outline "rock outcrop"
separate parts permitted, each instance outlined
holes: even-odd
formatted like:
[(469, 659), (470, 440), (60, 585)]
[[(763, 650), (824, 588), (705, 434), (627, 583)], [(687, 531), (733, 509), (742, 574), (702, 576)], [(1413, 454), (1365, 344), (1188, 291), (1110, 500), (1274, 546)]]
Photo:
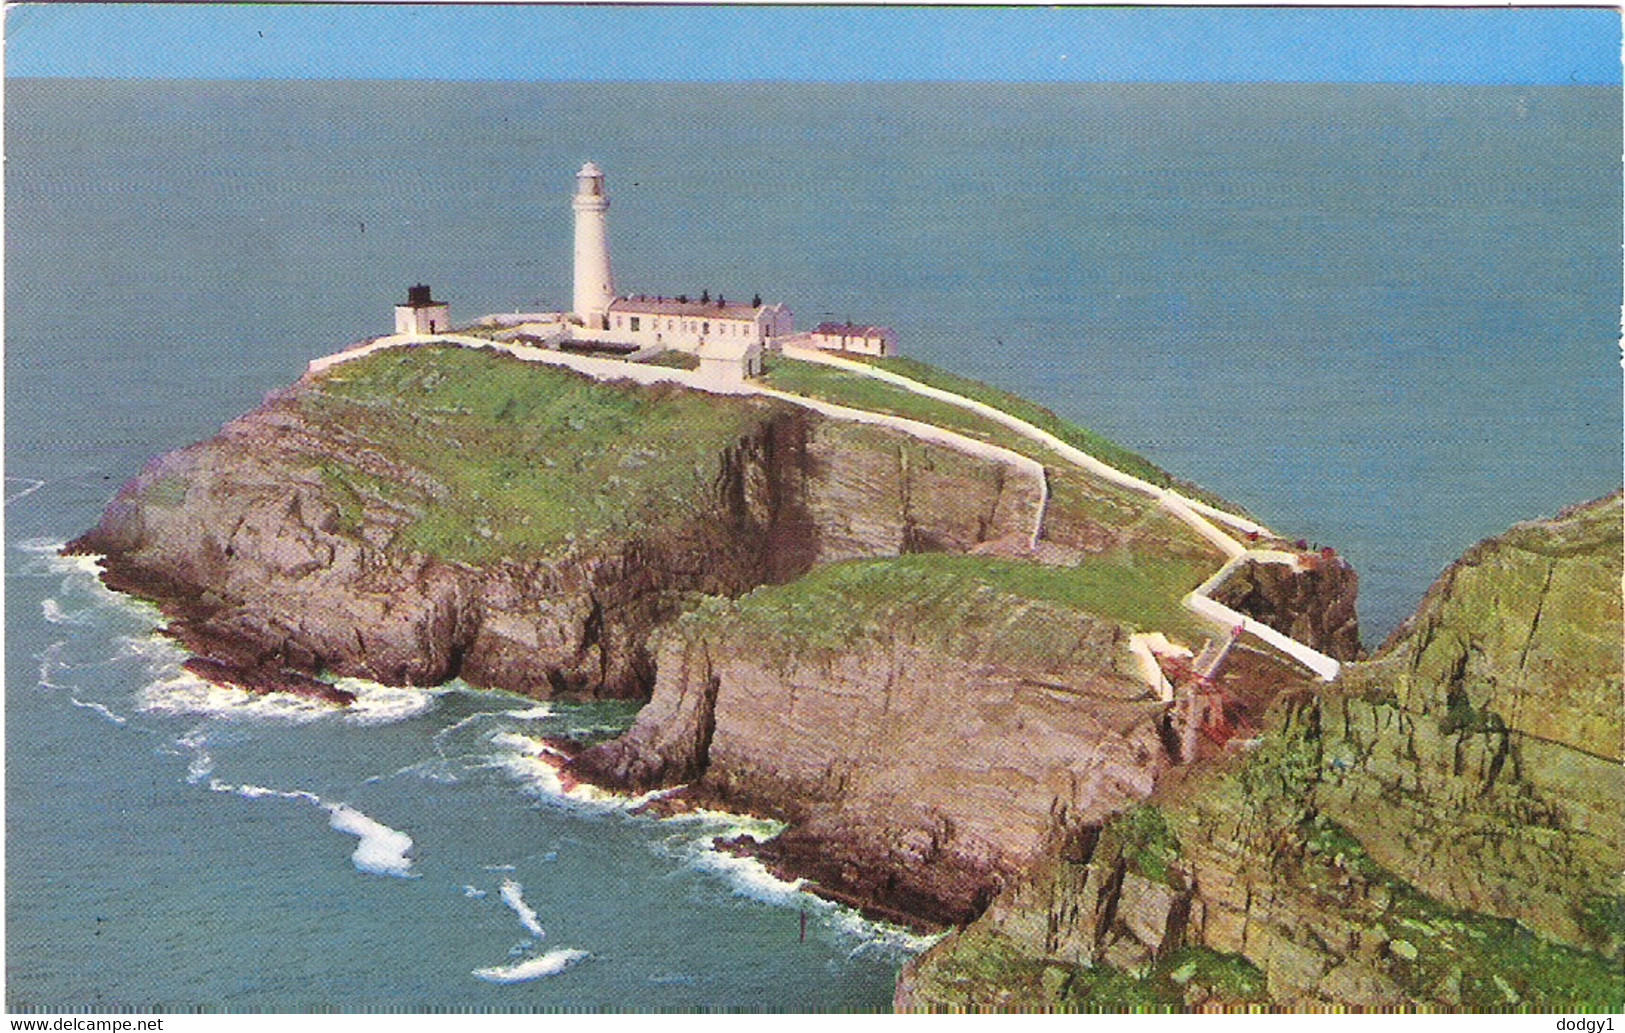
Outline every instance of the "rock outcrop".
[(1303, 555), (1301, 570), (1284, 564), (1249, 562), (1239, 565), (1211, 595), (1214, 599), (1339, 661), (1357, 660), (1361, 654), (1357, 610), (1358, 577), (1352, 566), (1339, 556), (1314, 553)]
[[(756, 851), (772, 867), (812, 879), (814, 890), (879, 916), (924, 925), (962, 924), (977, 917), (997, 891), (1031, 863), (1056, 827), (1091, 827), (1147, 796), (1178, 761), (1177, 737), (1165, 702), (1137, 675), (1127, 627), (1112, 620), (994, 590), (944, 564), (897, 564), (818, 571), (794, 585), (766, 589), (686, 615), (663, 635), (654, 697), (628, 734), (580, 753), (570, 764), (571, 775), (634, 792), (686, 782), (689, 799), (715, 806), (774, 815), (790, 828)], [(1237, 721), (1255, 718), (1281, 686), (1296, 683), (1289, 667), (1248, 649), (1226, 677)]]
[[(634, 791), (685, 782), (691, 793), (719, 807), (779, 816), (792, 824), (760, 853), (772, 866), (811, 877), (825, 893), (880, 913), (940, 924), (964, 923), (979, 913), (998, 886), (1027, 863), (1058, 814), (1094, 822), (1148, 794), (1167, 758), (1159, 733), (1164, 708), (1132, 672), (1121, 627), (1008, 597), (985, 598), (887, 608), (867, 635), (834, 651), (799, 650), (778, 655), (763, 647), (761, 628), (748, 612), (713, 621), (685, 620), (664, 637), (654, 697), (628, 734), (576, 757), (573, 774)], [(940, 603), (975, 621), (931, 633), (952, 616), (932, 611)], [(851, 595), (830, 594), (832, 603), (861, 606)]]
[[(1151, 804), (1097, 829), (1057, 828), (1046, 854), (969, 929), (916, 961), (899, 981), (900, 1006), (1092, 1007), (1112, 978), (1129, 978), (1155, 1000), (1172, 964), (1199, 953), (1232, 958), (1259, 973), (1273, 1002), (1292, 1007), (1356, 1006), (1603, 1011), (1625, 1005), (1625, 896), (1619, 883), (1625, 774), (1621, 768), (1621, 498), (1617, 494), (1479, 544), (1447, 571), (1411, 619), (1370, 663), (1350, 665), (1330, 690), (1289, 692), (1276, 704), (1267, 733), (1249, 748), (1233, 748), (1214, 768), (1160, 789)], [(1223, 1006), (1221, 995), (1172, 1000), (1174, 1004)]]

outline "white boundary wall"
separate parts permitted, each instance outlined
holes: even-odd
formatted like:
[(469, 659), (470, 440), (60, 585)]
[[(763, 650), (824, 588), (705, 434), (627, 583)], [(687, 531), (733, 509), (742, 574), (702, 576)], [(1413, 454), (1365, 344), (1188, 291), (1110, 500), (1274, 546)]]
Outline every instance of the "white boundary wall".
[(1215, 601), (1207, 596), (1238, 564), (1252, 558), (1266, 563), (1297, 563), (1296, 555), (1275, 550), (1251, 550), (1216, 527), (1209, 517), (1244, 533), (1276, 537), (1267, 527), (1118, 470), (1028, 422), (981, 402), (933, 387), (877, 367), (789, 344), (782, 349), (786, 357), (832, 366), (894, 384), (918, 394), (954, 404), (984, 416), (1047, 447), (1099, 478), (1155, 498), (1167, 509), (1226, 555), (1226, 565), (1184, 599), (1184, 605), (1199, 615), (1233, 629), (1238, 623), (1251, 633), (1307, 666), (1323, 680), (1333, 680), (1340, 671), (1340, 662), (1261, 623)]

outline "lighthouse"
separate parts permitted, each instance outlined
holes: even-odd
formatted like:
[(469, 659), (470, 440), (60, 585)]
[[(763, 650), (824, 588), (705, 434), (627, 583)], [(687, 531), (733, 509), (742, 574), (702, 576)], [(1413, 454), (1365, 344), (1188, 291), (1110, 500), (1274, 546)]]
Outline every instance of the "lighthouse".
[(573, 312), (586, 328), (606, 329), (608, 310), (615, 297), (609, 254), (607, 230), (607, 213), (609, 202), (604, 185), (604, 173), (594, 162), (588, 161), (576, 175), (576, 189), (572, 205), (574, 212), (574, 277)]

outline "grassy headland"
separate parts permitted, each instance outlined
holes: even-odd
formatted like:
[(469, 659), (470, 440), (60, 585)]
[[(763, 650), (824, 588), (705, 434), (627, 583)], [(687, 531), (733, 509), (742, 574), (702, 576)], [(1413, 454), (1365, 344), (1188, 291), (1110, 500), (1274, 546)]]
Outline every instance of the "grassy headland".
[[(358, 523), (363, 506), (380, 505), (410, 514), (402, 533), (406, 545), (444, 559), (474, 563), (512, 555), (544, 555), (571, 541), (630, 530), (657, 510), (686, 505), (715, 480), (721, 453), (762, 417), (762, 404), (670, 388), (598, 382), (573, 372), (496, 353), (448, 345), (385, 350), (331, 369), (299, 401), (305, 415), (318, 424), (341, 427), (352, 446), (320, 469), (348, 521)], [(382, 477), (370, 471), (369, 457), (414, 473), (411, 478)]]

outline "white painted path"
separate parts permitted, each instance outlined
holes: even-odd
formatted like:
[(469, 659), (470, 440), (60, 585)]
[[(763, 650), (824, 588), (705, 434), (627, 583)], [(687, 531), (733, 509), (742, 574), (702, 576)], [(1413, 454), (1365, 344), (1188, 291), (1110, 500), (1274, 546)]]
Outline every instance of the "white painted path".
[(830, 366), (878, 379), (916, 393), (970, 410), (1046, 447), (1095, 476), (1153, 498), (1226, 555), (1226, 565), (1182, 600), (1188, 609), (1231, 630), (1238, 625), (1303, 664), (1325, 682), (1334, 679), (1340, 671), (1340, 662), (1212, 599), (1209, 594), (1238, 566), (1245, 561), (1298, 564), (1297, 555), (1277, 550), (1251, 550), (1213, 524), (1214, 519), (1242, 532), (1277, 537), (1262, 525), (1120, 471), (1030, 423), (987, 404), (870, 365), (802, 347), (786, 346), (782, 351), (787, 357)]

